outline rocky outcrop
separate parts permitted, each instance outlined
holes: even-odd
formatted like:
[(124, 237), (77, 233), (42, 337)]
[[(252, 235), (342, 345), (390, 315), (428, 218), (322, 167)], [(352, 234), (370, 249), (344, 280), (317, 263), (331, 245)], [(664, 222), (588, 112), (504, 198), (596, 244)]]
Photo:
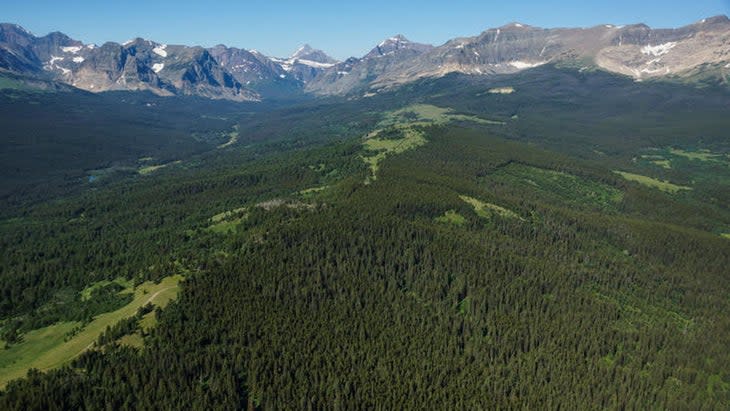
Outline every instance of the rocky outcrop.
[(318, 94), (328, 94), (332, 95), (343, 94), (366, 88), (374, 81), (385, 73), (389, 72), (399, 65), (433, 49), (431, 45), (416, 43), (410, 41), (402, 35), (396, 35), (381, 42), (362, 58), (352, 58), (328, 68), (306, 85), (305, 90)]
[(16, 73), (56, 80), (87, 91), (96, 92), (120, 90), (146, 90), (163, 96), (178, 95), (196, 95), (212, 98), (220, 98), (243, 101), (260, 99), (258, 94), (242, 85), (235, 77), (216, 61), (208, 51), (201, 47), (169, 46), (138, 38), (121, 44), (110, 42), (98, 47), (92, 44), (84, 44), (61, 33), (53, 33), (38, 38), (16, 25), (4, 24), (0, 26), (0, 69)]

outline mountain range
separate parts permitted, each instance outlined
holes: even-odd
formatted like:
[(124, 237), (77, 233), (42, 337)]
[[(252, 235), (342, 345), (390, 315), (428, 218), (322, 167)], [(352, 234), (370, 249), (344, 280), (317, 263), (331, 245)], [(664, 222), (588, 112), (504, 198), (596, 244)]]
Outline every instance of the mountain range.
[(402, 35), (396, 35), (383, 41), (362, 57), (353, 57), (341, 62), (306, 44), (288, 58), (269, 57), (256, 51), (218, 45), (210, 48), (180, 45), (167, 45), (139, 38), (122, 43), (86, 44), (57, 31), (39, 38), (16, 24), (0, 24), (0, 72), (21, 76), (34, 85), (39, 80), (61, 83), (92, 92), (123, 90), (147, 90), (159, 95), (194, 95), (217, 99), (252, 101), (285, 95), (350, 95), (365, 96), (420, 79), (439, 77), (452, 73), (486, 76), (514, 73), (547, 64), (559, 65), (580, 70), (602, 70), (630, 77), (637, 81), (662, 80), (727, 84), (726, 78), (730, 71), (730, 20), (725, 16), (715, 16), (677, 29), (653, 29), (644, 24), (617, 26), (608, 24), (587, 28), (563, 28), (547, 29), (516, 23), (486, 30), (477, 36), (453, 39), (438, 47), (412, 42)]

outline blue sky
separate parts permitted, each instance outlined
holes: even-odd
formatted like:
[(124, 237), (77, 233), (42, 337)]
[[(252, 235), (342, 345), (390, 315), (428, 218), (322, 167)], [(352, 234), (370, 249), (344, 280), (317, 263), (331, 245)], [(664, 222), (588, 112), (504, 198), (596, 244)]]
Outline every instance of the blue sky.
[(644, 22), (653, 27), (672, 27), (684, 25), (713, 15), (730, 14), (730, 0), (644, 0), (619, 0), (595, 2), (588, 0), (524, 0), (481, 1), (439, 0), (403, 1), (399, 0), (331, 1), (308, 0), (230, 1), (207, 1), (133, 0), (112, 2), (104, 0), (0, 0), (0, 21), (18, 23), (38, 36), (59, 30), (79, 40), (100, 44), (106, 41), (122, 42), (136, 36), (166, 43), (210, 46), (221, 43), (232, 46), (258, 50), (270, 55), (288, 56), (301, 44), (308, 43), (340, 59), (362, 55), (384, 38), (400, 33), (412, 40), (439, 45), (453, 37), (476, 35), (485, 29), (516, 21), (543, 27), (589, 26), (606, 23), (621, 24)]

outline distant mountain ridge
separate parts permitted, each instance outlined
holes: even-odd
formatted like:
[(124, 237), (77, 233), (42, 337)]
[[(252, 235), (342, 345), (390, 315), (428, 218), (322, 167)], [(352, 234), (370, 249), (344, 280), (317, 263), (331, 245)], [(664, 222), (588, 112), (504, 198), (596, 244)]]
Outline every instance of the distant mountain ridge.
[(266, 98), (273, 93), (327, 95), (368, 94), (424, 78), (438, 77), (451, 73), (474, 75), (493, 75), (513, 73), (546, 64), (560, 64), (582, 70), (603, 70), (631, 77), (638, 81), (650, 79), (677, 79), (691, 81), (695, 78), (712, 79), (719, 84), (727, 84), (726, 78), (730, 73), (730, 20), (725, 16), (716, 16), (676, 29), (653, 29), (643, 24), (617, 26), (608, 24), (589, 28), (566, 28), (546, 29), (515, 23), (487, 30), (476, 36), (453, 39), (440, 46), (411, 42), (404, 35), (396, 35), (384, 40), (362, 57), (353, 57), (341, 62), (306, 44), (287, 58), (268, 57), (256, 51), (218, 45), (210, 48), (180, 45), (166, 45), (139, 38), (120, 44), (112, 42), (99, 46), (75, 40), (58, 31), (38, 38), (16, 24), (0, 24), (0, 70), (39, 79), (55, 81), (93, 92), (116, 90), (145, 90), (161, 95), (190, 95), (244, 101)]
[(677, 29), (652, 29), (643, 24), (625, 26), (603, 25), (590, 28), (568, 28), (546, 29), (515, 23), (486, 31), (475, 37), (456, 39), (395, 67), (375, 80), (372, 85), (376, 87), (397, 85), (425, 77), (435, 77), (454, 72), (477, 75), (486, 75), (510, 73), (550, 63), (570, 65), (583, 70), (596, 68), (629, 76), (637, 80), (668, 77), (682, 77), (695, 68), (705, 65), (707, 70), (718, 70), (727, 74), (730, 61), (730, 20), (725, 16), (717, 16)]

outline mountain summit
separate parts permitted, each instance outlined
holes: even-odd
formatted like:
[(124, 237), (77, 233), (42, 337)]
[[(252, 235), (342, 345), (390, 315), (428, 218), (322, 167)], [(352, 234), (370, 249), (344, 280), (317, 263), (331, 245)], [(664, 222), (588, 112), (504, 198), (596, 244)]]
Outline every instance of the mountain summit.
[(403, 34), (399, 34), (384, 40), (380, 43), (367, 54), (363, 57), (366, 59), (379, 57), (394, 54), (406, 50), (412, 50), (418, 53), (424, 52), (430, 50), (434, 46), (411, 42)]
[(337, 63), (337, 60), (331, 57), (321, 50), (315, 49), (308, 45), (309, 44), (305, 44), (295, 51), (290, 58), (290, 60), (295, 60), (319, 63), (324, 64), (333, 64)]
[(34, 78), (50, 79), (93, 92), (112, 90), (148, 90), (161, 95), (192, 95), (239, 100), (259, 99), (258, 90), (334, 95), (375, 92), (424, 78), (439, 77), (451, 73), (484, 76), (508, 74), (548, 64), (557, 64), (579, 70), (602, 70), (627, 76), (639, 81), (658, 79), (711, 82), (724, 85), (730, 73), (730, 20), (725, 16), (715, 16), (675, 29), (653, 29), (644, 24), (621, 26), (608, 24), (587, 28), (567, 28), (545, 29), (521, 23), (512, 23), (487, 30), (475, 36), (453, 39), (438, 47), (412, 42), (400, 33), (383, 40), (362, 57), (353, 57), (341, 62), (305, 43), (288, 58), (272, 58), (257, 52), (220, 45), (210, 48), (166, 45), (143, 39), (134, 39), (122, 44), (107, 43), (99, 47), (76, 40), (57, 32), (39, 38), (16, 24), (0, 24), (0, 69)]

